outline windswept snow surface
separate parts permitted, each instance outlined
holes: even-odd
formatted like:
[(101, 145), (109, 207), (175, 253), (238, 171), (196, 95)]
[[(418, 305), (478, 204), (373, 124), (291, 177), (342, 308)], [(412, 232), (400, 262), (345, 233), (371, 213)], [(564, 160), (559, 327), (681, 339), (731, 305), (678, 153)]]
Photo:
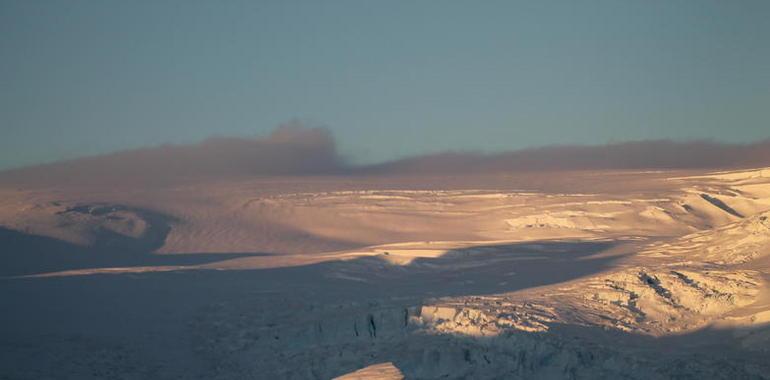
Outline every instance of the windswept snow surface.
[(770, 177), (768, 169), (711, 173), (703, 171), (614, 171), (458, 177), (288, 177), (156, 187), (2, 187), (0, 196), (0, 379), (263, 379), (608, 378), (653, 379), (680, 378), (770, 378)]

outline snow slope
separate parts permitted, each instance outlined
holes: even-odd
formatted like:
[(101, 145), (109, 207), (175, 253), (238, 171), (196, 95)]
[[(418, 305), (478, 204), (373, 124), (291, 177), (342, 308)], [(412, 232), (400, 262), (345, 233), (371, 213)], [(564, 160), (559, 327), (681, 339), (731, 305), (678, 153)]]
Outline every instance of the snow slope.
[(156, 188), (79, 188), (33, 189), (13, 186), (0, 189), (0, 296), (4, 305), (0, 320), (0, 379), (65, 378), (196, 378), (219, 379), (262, 378), (407, 378), (767, 378), (770, 368), (764, 359), (770, 349), (770, 183), (767, 169), (732, 172), (571, 172), (553, 178), (480, 176), (461, 180), (450, 178), (272, 178)]

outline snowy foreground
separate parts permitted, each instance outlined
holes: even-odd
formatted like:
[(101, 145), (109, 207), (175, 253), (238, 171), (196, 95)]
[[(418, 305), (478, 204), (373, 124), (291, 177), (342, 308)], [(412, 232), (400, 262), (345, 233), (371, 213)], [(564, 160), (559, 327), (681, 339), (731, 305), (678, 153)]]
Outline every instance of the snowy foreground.
[(592, 172), (462, 178), (276, 178), (146, 188), (32, 188), (4, 186), (0, 190), (0, 379), (359, 379), (512, 378), (749, 379), (770, 377), (770, 169), (729, 172)]

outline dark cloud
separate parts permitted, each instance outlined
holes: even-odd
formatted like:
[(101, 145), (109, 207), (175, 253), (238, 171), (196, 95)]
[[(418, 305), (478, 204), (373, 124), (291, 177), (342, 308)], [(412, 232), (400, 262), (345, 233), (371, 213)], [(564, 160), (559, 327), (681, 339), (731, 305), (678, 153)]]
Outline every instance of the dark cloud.
[(168, 145), (127, 151), (12, 170), (0, 174), (0, 182), (27, 184), (64, 184), (161, 184), (193, 181), (251, 177), (256, 176), (291, 176), (341, 174), (344, 169), (336, 150), (334, 139), (326, 128), (305, 128), (295, 123), (279, 126), (270, 136), (263, 138), (234, 138), (214, 137), (194, 145)]
[(358, 169), (363, 172), (372, 173), (425, 174), (449, 174), (478, 173), (608, 169), (682, 169), (750, 167), (770, 165), (770, 140), (748, 144), (727, 144), (708, 141), (676, 142), (662, 140), (620, 143), (596, 146), (556, 146), (526, 149), (516, 151), (490, 154), (448, 152), (409, 158)]
[(684, 142), (660, 141), (629, 142), (596, 146), (553, 146), (490, 154), (449, 152), (408, 158), (374, 165), (358, 166), (349, 165), (338, 155), (333, 137), (326, 128), (306, 128), (296, 123), (279, 126), (270, 136), (262, 138), (211, 138), (194, 145), (169, 145), (128, 151), (13, 170), (0, 173), (0, 183), (39, 185), (43, 186), (60, 185), (129, 184), (151, 185), (194, 181), (249, 178), (263, 176), (370, 175), (426, 175), (606, 169), (664, 169), (729, 168), (770, 166), (770, 140), (747, 144), (729, 144), (706, 141)]

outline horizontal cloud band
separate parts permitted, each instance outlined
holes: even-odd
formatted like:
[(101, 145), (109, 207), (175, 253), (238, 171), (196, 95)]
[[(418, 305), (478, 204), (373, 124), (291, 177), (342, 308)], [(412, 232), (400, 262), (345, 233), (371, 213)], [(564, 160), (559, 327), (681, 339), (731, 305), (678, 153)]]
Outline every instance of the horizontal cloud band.
[(255, 177), (260, 176), (311, 176), (334, 175), (347, 176), (370, 175), (428, 175), (565, 170), (618, 169), (674, 169), (721, 168), (770, 166), (770, 140), (747, 144), (730, 144), (707, 141), (675, 142), (666, 140), (631, 142), (592, 146), (553, 146), (490, 154), (449, 152), (407, 158), (374, 165), (351, 165), (341, 158), (336, 149), (335, 142), (330, 132), (323, 128), (306, 128), (293, 124), (279, 127), (269, 136), (262, 138), (211, 138), (194, 145), (169, 145), (133, 150), (0, 172), (0, 183), (50, 185), (63, 184), (123, 183), (145, 184)]

